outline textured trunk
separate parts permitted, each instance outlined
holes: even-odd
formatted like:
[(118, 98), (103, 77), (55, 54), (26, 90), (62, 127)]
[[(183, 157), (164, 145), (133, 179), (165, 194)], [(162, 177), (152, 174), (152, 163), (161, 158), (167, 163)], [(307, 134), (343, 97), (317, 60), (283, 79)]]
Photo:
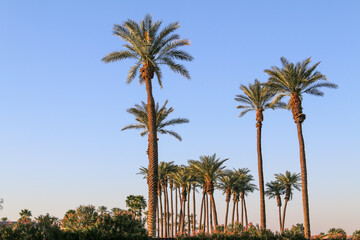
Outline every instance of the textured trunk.
[(300, 157), (301, 170), (302, 188), (303, 213), (304, 215), (304, 227), (305, 237), (309, 239), (311, 236), (310, 224), (309, 209), (308, 193), (307, 180), (307, 169), (306, 165), (305, 146), (302, 131), (302, 123), (305, 119), (306, 115), (302, 113), (301, 99), (296, 94), (292, 95), (290, 100), (290, 104), (292, 111), (294, 120), (297, 126), (297, 130), (299, 143)]
[(178, 227), (177, 229), (178, 223), (178, 205), (177, 192), (177, 188), (175, 188), (175, 235), (178, 231)]
[(186, 211), (185, 212), (186, 204), (186, 196), (183, 201), (183, 211), (182, 224), (182, 228), (181, 232), (184, 233), (185, 233), (185, 221), (186, 213), (185, 215)]
[(158, 204), (156, 211), (157, 211), (157, 236), (160, 237), (160, 224), (159, 209), (159, 201)]
[(231, 191), (228, 187), (226, 190), (226, 207), (225, 222), (225, 228), (226, 228), (228, 221), (228, 216), (229, 204), (231, 197)]
[(241, 202), (241, 225), (244, 226), (243, 222), (244, 216), (244, 212), (243, 201), (243, 197), (240, 198)]
[(277, 200), (277, 205), (279, 208), (279, 218), (280, 230), (280, 232), (282, 228), (281, 213), (281, 207), (282, 203), (281, 205), (281, 199), (280, 195), (278, 195), (276, 196)]
[(145, 81), (147, 96), (148, 125), (148, 157), (149, 161), (148, 172), (148, 196), (149, 194), (148, 203), (148, 213), (147, 228), (149, 236), (155, 236), (156, 232), (156, 213), (157, 199), (158, 177), (158, 151), (157, 140), (156, 121), (155, 104), (154, 99), (152, 93), (152, 85), (151, 80), (154, 75), (154, 71), (153, 67), (149, 64), (144, 64), (144, 66), (140, 69), (142, 76)]
[(239, 198), (237, 198), (236, 203), (236, 209), (237, 221), (235, 222), (239, 223)]
[(163, 209), (162, 205), (161, 192), (159, 195), (160, 211), (160, 216), (161, 232), (161, 237), (164, 237), (164, 227), (163, 222), (164, 224)]
[(261, 144), (261, 131), (263, 118), (262, 109), (261, 110), (257, 110), (257, 114), (256, 118), (257, 122), (256, 126), (257, 128), (257, 142), (258, 162), (258, 170), (259, 180), (260, 200), (260, 215), (261, 222), (260, 220), (260, 225), (262, 228), (266, 228), (266, 222), (265, 203), (264, 186), (263, 165), (262, 153)]
[(235, 196), (233, 196), (233, 204), (232, 219), (232, 225), (234, 225), (235, 214), (236, 202)]
[(285, 216), (288, 200), (289, 199), (285, 199), (285, 202), (283, 212), (282, 224), (281, 229), (281, 234), (284, 230), (285, 220)]
[(208, 198), (208, 194), (206, 194), (206, 218), (207, 228), (207, 232), (210, 233), (209, 216), (209, 206), (208, 201), (209, 203)]
[(213, 208), (211, 195), (207, 194), (210, 195), (207, 197), (211, 198), (209, 200), (209, 213), (210, 225), (210, 229), (212, 233), (213, 225), (213, 215), (212, 210)]
[(182, 211), (182, 199), (181, 197), (180, 186), (178, 190), (179, 196), (180, 209), (179, 218), (179, 227), (177, 231), (180, 232), (181, 228)]
[(213, 213), (214, 221), (215, 229), (218, 225), (217, 214), (215, 201), (214, 198), (213, 194), (210, 195), (211, 199)]
[(164, 228), (165, 238), (169, 237), (168, 236), (168, 209), (167, 192), (167, 187), (164, 183), (163, 189), (164, 197)]
[(188, 218), (187, 216), (188, 222), (188, 235), (190, 235), (191, 230), (190, 213), (190, 198), (191, 186), (189, 185), (188, 195), (187, 206), (187, 212)]
[(245, 215), (245, 223), (247, 227), (248, 223), (247, 211), (245, 198), (243, 198), (244, 211)]
[(193, 184), (193, 231), (196, 231), (196, 210), (195, 195), (195, 184)]
[(173, 184), (171, 180), (170, 185), (170, 193), (171, 209), (171, 237), (175, 236), (174, 235), (174, 219), (173, 204)]
[(205, 201), (205, 191), (203, 191), (203, 195), (201, 203), (200, 214), (199, 226), (199, 230), (201, 230), (203, 227), (202, 222), (203, 212)]

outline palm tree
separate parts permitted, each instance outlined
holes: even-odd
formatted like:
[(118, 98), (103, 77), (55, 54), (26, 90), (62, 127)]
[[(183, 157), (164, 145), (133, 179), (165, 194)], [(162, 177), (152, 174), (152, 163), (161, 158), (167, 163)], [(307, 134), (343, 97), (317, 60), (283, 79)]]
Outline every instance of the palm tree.
[[(147, 206), (145, 198), (141, 195), (128, 195), (126, 201), (126, 205), (134, 214), (136, 216), (140, 219), (139, 220), (141, 219), (142, 212), (146, 207)], [(105, 210), (106, 212), (106, 209)]]
[[(164, 104), (160, 109), (158, 102), (155, 107), (156, 121), (156, 129), (157, 133), (164, 134), (169, 134), (173, 136), (180, 141), (182, 140), (180, 135), (174, 131), (165, 129), (166, 127), (180, 124), (189, 123), (189, 120), (185, 118), (177, 118), (169, 120), (166, 120), (169, 114), (175, 110), (172, 107), (168, 108), (166, 107), (168, 100), (166, 100)], [(127, 112), (133, 115), (138, 123), (125, 126), (122, 130), (131, 129), (139, 129), (143, 130), (140, 135), (143, 136), (147, 135), (149, 133), (148, 122), (148, 109), (146, 103), (142, 102), (141, 105), (136, 104), (135, 107), (128, 109)]]
[(216, 158), (216, 154), (211, 155), (213, 156), (200, 156), (200, 161), (198, 160), (190, 160), (188, 161), (191, 173), (204, 179), (206, 186), (207, 193), (208, 193), (210, 197), (211, 207), (212, 208), (215, 227), (218, 225), (216, 208), (214, 199), (213, 195), (214, 189), (214, 185), (219, 176), (221, 175), (222, 171), (225, 167), (226, 166), (222, 166), (223, 163), (229, 159), (226, 159), (220, 160), (220, 158)]
[(310, 58), (304, 60), (295, 64), (290, 62), (282, 56), (281, 61), (283, 65), (281, 69), (274, 66), (270, 69), (263, 70), (269, 75), (268, 85), (275, 91), (278, 92), (277, 96), (273, 99), (273, 104), (277, 103), (282, 97), (287, 96), (291, 97), (288, 104), (292, 111), (293, 118), (297, 126), (300, 154), (301, 173), (302, 185), (302, 194), (304, 218), (305, 237), (309, 239), (311, 235), (310, 226), (308, 194), (307, 181), (307, 173), (304, 140), (302, 130), (302, 124), (305, 119), (305, 115), (302, 111), (302, 94), (306, 93), (317, 96), (324, 96), (323, 92), (318, 89), (323, 87), (332, 88), (337, 88), (337, 85), (332, 83), (326, 82), (327, 77), (314, 69), (321, 63), (319, 62), (310, 67)]
[(27, 209), (22, 209), (19, 213), (20, 217), (23, 218), (30, 218), (32, 215), (31, 211)]
[(234, 172), (237, 178), (237, 180), (235, 184), (237, 189), (237, 192), (240, 193), (241, 203), (241, 225), (243, 225), (243, 217), (245, 213), (245, 223), (246, 227), (248, 225), (247, 210), (246, 205), (245, 198), (248, 194), (253, 192), (257, 189), (256, 185), (251, 182), (254, 181), (253, 175), (249, 174), (250, 170), (246, 168), (235, 169)]
[(228, 221), (228, 217), (229, 203), (231, 199), (231, 190), (236, 181), (236, 179), (234, 175), (234, 172), (230, 170), (225, 170), (219, 177), (217, 187), (222, 190), (226, 195), (225, 202), (226, 200), (226, 205), (225, 224), (225, 228), (226, 228)]
[(158, 153), (156, 124), (155, 103), (152, 92), (152, 79), (156, 74), (160, 87), (162, 87), (162, 73), (160, 67), (161, 64), (167, 65), (173, 71), (179, 73), (190, 80), (190, 74), (184, 66), (175, 62), (175, 60), (180, 60), (191, 61), (194, 57), (178, 48), (189, 44), (189, 40), (181, 40), (179, 35), (174, 33), (179, 27), (178, 22), (172, 23), (159, 31), (162, 21), (153, 22), (150, 13), (139, 23), (129, 19), (121, 25), (115, 24), (113, 33), (125, 41), (125, 50), (117, 51), (110, 53), (101, 60), (107, 63), (127, 59), (134, 59), (136, 62), (134, 66), (130, 68), (127, 78), (129, 84), (137, 75), (140, 70), (139, 79), (141, 84), (145, 82), (147, 94), (147, 104), (149, 116), (148, 119), (149, 133), (148, 137), (149, 159), (149, 179), (148, 184), (149, 188), (148, 211), (148, 219), (147, 226), (149, 236), (155, 236), (156, 229), (157, 183), (158, 178), (157, 174), (158, 166)]
[(172, 174), (172, 179), (173, 177), (174, 182), (182, 188), (181, 194), (180, 209), (180, 228), (179, 228), (181, 233), (184, 233), (185, 229), (185, 208), (186, 204), (185, 203), (187, 200), (188, 189), (189, 183), (191, 179), (191, 176), (188, 168), (184, 166), (180, 166), (177, 171)]
[[(240, 86), (241, 91), (244, 93), (236, 96), (235, 100), (242, 104), (236, 107), (239, 109), (243, 109), (239, 116), (240, 117), (244, 116), (247, 112), (252, 111), (256, 111), (256, 115), (257, 141), (258, 165), (259, 184), (260, 192), (260, 209), (261, 217), (260, 215), (261, 223), (261, 227), (266, 228), (265, 198), (264, 189), (263, 163), (261, 145), (261, 132), (263, 117), (263, 111), (269, 108), (272, 99), (276, 93), (269, 87), (260, 83), (256, 78), (254, 84), (251, 84), (247, 87), (243, 85)], [(278, 103), (270, 108), (273, 109), (284, 106), (284, 103)]]
[(98, 211), (99, 214), (102, 215), (108, 212), (107, 209), (107, 207), (105, 206), (99, 206), (97, 211)]
[(278, 181), (272, 181), (268, 183), (266, 183), (266, 186), (267, 188), (265, 194), (270, 198), (268, 199), (275, 198), (276, 198), (277, 202), (277, 205), (279, 209), (279, 216), (280, 232), (282, 228), (281, 213), (281, 205), (282, 207), (281, 199), (281, 195), (284, 194), (285, 187)]
[(300, 190), (300, 174), (295, 174), (297, 173), (292, 174), (292, 173), (288, 171), (287, 170), (285, 174), (275, 174), (275, 177), (278, 182), (282, 185), (283, 185), (285, 193), (285, 202), (283, 212), (283, 217), (281, 226), (282, 226), (281, 232), (283, 232), (285, 223), (285, 214), (288, 201), (292, 199), (293, 193), (293, 189)]

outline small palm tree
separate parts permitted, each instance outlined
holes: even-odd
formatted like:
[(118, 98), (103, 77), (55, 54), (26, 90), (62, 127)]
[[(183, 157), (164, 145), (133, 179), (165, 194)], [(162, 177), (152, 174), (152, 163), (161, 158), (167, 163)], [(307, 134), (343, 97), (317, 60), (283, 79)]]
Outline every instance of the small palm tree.
[(204, 179), (206, 186), (206, 190), (210, 197), (211, 207), (212, 208), (215, 227), (218, 225), (217, 215), (215, 201), (213, 196), (215, 183), (225, 167), (226, 166), (222, 166), (224, 162), (229, 159), (220, 160), (220, 158), (216, 158), (216, 153), (211, 156), (200, 156), (200, 160), (190, 160), (188, 161), (191, 173), (200, 178)]
[(326, 82), (327, 77), (314, 69), (321, 63), (319, 62), (310, 67), (310, 58), (304, 60), (295, 64), (289, 62), (286, 58), (282, 57), (281, 60), (283, 66), (280, 68), (274, 66), (270, 69), (263, 70), (269, 75), (269, 79), (267, 85), (277, 92), (278, 92), (272, 103), (275, 104), (281, 100), (285, 96), (290, 96), (289, 104), (288, 104), (292, 111), (293, 118), (297, 126), (297, 130), (299, 142), (301, 171), (302, 187), (303, 210), (304, 214), (304, 219), (305, 237), (309, 239), (311, 235), (310, 226), (309, 207), (308, 198), (307, 173), (305, 151), (305, 145), (302, 130), (302, 124), (305, 119), (305, 115), (302, 111), (302, 100), (305, 93), (317, 96), (322, 96), (325, 94), (319, 89), (324, 87), (329, 88), (337, 88), (337, 85), (332, 83)]
[(227, 226), (228, 222), (228, 217), (229, 203), (231, 199), (231, 190), (232, 186), (236, 183), (236, 177), (234, 176), (234, 172), (230, 170), (226, 170), (219, 176), (218, 180), (217, 187), (222, 190), (226, 195), (225, 202), (226, 200), (226, 206), (225, 223), (225, 227)]
[(155, 74), (161, 87), (162, 87), (162, 73), (160, 67), (162, 65), (166, 65), (173, 71), (180, 74), (186, 78), (190, 79), (189, 71), (182, 65), (175, 62), (179, 60), (189, 61), (194, 60), (192, 56), (179, 48), (190, 44), (188, 40), (181, 40), (179, 35), (174, 33), (180, 26), (178, 22), (172, 23), (160, 30), (162, 22), (158, 21), (153, 22), (151, 15), (149, 14), (139, 23), (129, 19), (121, 25), (115, 24), (113, 33), (125, 41), (125, 50), (117, 51), (110, 53), (101, 60), (108, 63), (126, 59), (134, 59), (136, 63), (129, 71), (127, 78), (128, 83), (132, 82), (140, 71), (139, 80), (141, 84), (145, 82), (147, 95), (147, 104), (149, 116), (148, 119), (149, 133), (148, 137), (149, 159), (149, 175), (148, 179), (149, 193), (148, 219), (147, 226), (149, 236), (155, 236), (156, 230), (157, 183), (158, 157), (156, 122), (155, 103), (152, 92), (152, 80)]
[(269, 87), (260, 83), (256, 78), (254, 84), (249, 84), (249, 87), (242, 85), (240, 87), (241, 91), (244, 93), (236, 96), (235, 100), (242, 104), (236, 107), (239, 109), (243, 109), (239, 116), (240, 117), (244, 116), (247, 112), (252, 111), (256, 111), (256, 115), (257, 141), (258, 165), (259, 184), (260, 192), (260, 211), (261, 227), (266, 228), (265, 198), (264, 189), (263, 163), (261, 145), (261, 132), (263, 117), (263, 111), (269, 108), (275, 109), (276, 108), (282, 107), (286, 104), (279, 102), (275, 104), (270, 107), (271, 100), (275, 96), (276, 92), (275, 92)]
[(282, 226), (281, 232), (283, 232), (285, 224), (285, 217), (286, 209), (288, 201), (292, 199), (294, 189), (299, 190), (300, 190), (301, 182), (300, 174), (292, 173), (288, 171), (287, 170), (285, 174), (275, 174), (275, 177), (278, 182), (283, 186), (285, 193), (285, 202), (283, 212), (283, 217), (281, 226)]
[(19, 214), (21, 218), (30, 218), (32, 215), (31, 211), (27, 209), (22, 209)]
[(285, 187), (278, 181), (272, 181), (268, 183), (266, 183), (267, 190), (266, 188), (266, 195), (270, 198), (268, 199), (275, 198), (276, 198), (277, 202), (277, 205), (279, 209), (279, 216), (280, 232), (282, 228), (281, 213), (281, 208), (282, 204), (281, 199), (281, 195), (284, 194)]
[(240, 194), (240, 198), (242, 203), (241, 210), (241, 225), (244, 225), (243, 224), (244, 212), (245, 214), (245, 223), (246, 227), (248, 225), (247, 210), (246, 205), (245, 198), (248, 194), (253, 192), (257, 189), (256, 185), (252, 183), (254, 180), (253, 176), (250, 174), (250, 170), (246, 168), (241, 168), (239, 169), (234, 169), (234, 172), (237, 179), (235, 184), (236, 186), (235, 188), (238, 194)]
[(99, 214), (102, 215), (108, 212), (107, 209), (107, 207), (105, 206), (99, 206), (97, 211), (98, 211)]
[(145, 198), (141, 195), (128, 195), (126, 201), (126, 205), (134, 214), (134, 215), (139, 217), (139, 221), (141, 218), (142, 212), (146, 207), (147, 206)]
[[(166, 100), (163, 106), (160, 108), (158, 102), (155, 107), (156, 119), (156, 129), (157, 133), (164, 134), (168, 134), (173, 136), (180, 141), (182, 140), (181, 136), (177, 133), (171, 130), (165, 129), (166, 127), (180, 124), (189, 123), (189, 120), (185, 118), (177, 118), (169, 120), (166, 120), (169, 114), (175, 110), (172, 107), (168, 108), (166, 107), (168, 100)], [(148, 110), (146, 102), (145, 104), (143, 101), (141, 105), (136, 104), (135, 107), (126, 110), (136, 118), (137, 124), (131, 124), (126, 126), (121, 130), (132, 129), (139, 129), (143, 130), (140, 135), (143, 136), (147, 135), (149, 133), (148, 122)]]

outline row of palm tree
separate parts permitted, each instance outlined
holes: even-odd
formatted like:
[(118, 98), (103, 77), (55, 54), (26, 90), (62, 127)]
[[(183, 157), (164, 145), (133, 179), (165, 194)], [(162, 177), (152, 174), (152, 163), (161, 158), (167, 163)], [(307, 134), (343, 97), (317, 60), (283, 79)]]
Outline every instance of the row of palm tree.
[[(112, 52), (102, 59), (106, 63), (127, 59), (135, 59), (136, 63), (129, 71), (127, 78), (128, 83), (132, 82), (140, 72), (139, 79), (140, 84), (145, 83), (147, 96), (147, 104), (142, 104), (147, 111), (146, 130), (148, 134), (148, 148), (147, 152), (149, 161), (147, 182), (149, 191), (148, 206), (148, 236), (156, 236), (156, 217), (158, 193), (162, 183), (158, 183), (158, 128), (155, 101), (152, 92), (152, 80), (155, 75), (161, 88), (162, 86), (162, 78), (161, 65), (166, 65), (173, 71), (189, 79), (190, 75), (184, 66), (176, 62), (176, 60), (193, 61), (192, 56), (179, 48), (190, 44), (188, 40), (183, 40), (175, 32), (179, 27), (178, 22), (172, 23), (160, 30), (162, 22), (158, 21), (153, 22), (151, 15), (146, 15), (144, 19), (138, 23), (133, 20), (129, 19), (121, 25), (114, 25), (114, 34), (125, 41), (124, 50)], [(256, 80), (254, 84), (250, 84), (248, 88), (243, 85), (240, 86), (245, 95), (238, 95), (236, 99), (242, 103), (238, 108), (244, 109), (240, 116), (251, 110), (256, 110), (258, 163), (260, 199), (261, 227), (266, 228), (265, 199), (263, 168), (261, 148), (261, 130), (263, 119), (263, 111), (268, 108), (287, 107), (292, 110), (293, 117), (296, 124), (299, 142), (301, 173), (302, 194), (304, 218), (305, 236), (310, 238), (310, 227), (305, 147), (302, 129), (302, 124), (305, 119), (305, 115), (302, 110), (302, 104), (303, 94), (306, 93), (317, 96), (323, 96), (323, 92), (318, 89), (323, 87), (336, 88), (335, 84), (325, 82), (326, 76), (315, 70), (319, 63), (310, 66), (310, 58), (295, 64), (282, 57), (281, 60), (282, 64), (281, 68), (274, 66), (263, 71), (269, 75), (268, 83), (262, 84)], [(204, 179), (206, 187), (206, 191), (209, 195), (215, 223), (216, 224), (216, 212), (212, 192), (212, 183)], [(288, 104), (280, 103), (281, 99), (286, 96), (290, 98)], [(165, 206), (169, 207), (167, 201)]]

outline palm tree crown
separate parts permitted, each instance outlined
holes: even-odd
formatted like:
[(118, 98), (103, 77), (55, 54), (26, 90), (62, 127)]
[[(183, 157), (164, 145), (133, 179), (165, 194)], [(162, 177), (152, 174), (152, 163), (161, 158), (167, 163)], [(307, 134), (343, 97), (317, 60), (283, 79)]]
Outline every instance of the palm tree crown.
[[(190, 80), (190, 74), (184, 66), (175, 62), (175, 60), (193, 61), (193, 57), (186, 52), (178, 49), (180, 47), (191, 44), (188, 40), (181, 40), (179, 35), (173, 32), (180, 27), (178, 22), (172, 23), (167, 26), (160, 31), (162, 21), (153, 22), (151, 15), (149, 13), (139, 24), (133, 20), (129, 19), (121, 25), (115, 24), (113, 34), (128, 42), (122, 46), (124, 46), (125, 50), (117, 51), (110, 53), (101, 60), (107, 63), (125, 59), (133, 59), (137, 61), (134, 66), (130, 68), (127, 78), (127, 82), (130, 83), (136, 77), (139, 70), (142, 65), (151, 66), (152, 72), (156, 74), (160, 87), (162, 87), (162, 73), (159, 65), (166, 65), (173, 71), (180, 74)], [(140, 73), (139, 78), (140, 83), (143, 83), (145, 79), (143, 77)]]
[(298, 121), (302, 122), (305, 118), (305, 116), (302, 112), (301, 102), (303, 93), (305, 93), (317, 96), (322, 96), (325, 94), (319, 89), (323, 87), (330, 88), (337, 88), (338, 86), (332, 83), (326, 82), (327, 77), (314, 69), (320, 64), (320, 62), (316, 63), (312, 66), (309, 66), (312, 58), (308, 58), (295, 64), (289, 62), (286, 58), (282, 57), (281, 60), (283, 66), (281, 69), (274, 66), (270, 69), (263, 70), (269, 75), (268, 83), (267, 84), (270, 88), (278, 93), (272, 102), (272, 105), (277, 103), (282, 98), (285, 96), (290, 96), (288, 107), (291, 107), (294, 117), (295, 122)]
[[(249, 86), (241, 85), (240, 88), (244, 94), (240, 94), (236, 96), (235, 100), (243, 104), (236, 107), (239, 109), (245, 109), (240, 113), (239, 117), (243, 116), (248, 112), (253, 110), (258, 111), (263, 111), (269, 108), (273, 108), (281, 107), (285, 104), (279, 102), (275, 105), (269, 106), (272, 99), (276, 94), (276, 92), (272, 90), (268, 85), (261, 84), (256, 78), (254, 84), (249, 84)], [(257, 121), (263, 121), (262, 120)]]
[(285, 190), (285, 199), (292, 199), (294, 189), (299, 190), (301, 189), (301, 178), (299, 173), (292, 173), (288, 171), (287, 170), (285, 174), (275, 174), (275, 176), (276, 180), (282, 184)]
[[(169, 114), (175, 110), (172, 107), (168, 108), (166, 107), (168, 100), (166, 100), (164, 104), (160, 109), (158, 102), (155, 107), (156, 121), (156, 129), (158, 133), (163, 134), (169, 134), (181, 141), (182, 139), (180, 135), (174, 131), (166, 129), (165, 128), (169, 126), (180, 124), (189, 123), (189, 120), (185, 118), (177, 118), (169, 120), (166, 120)], [(141, 105), (136, 104), (135, 107), (127, 109), (127, 112), (135, 116), (135, 120), (137, 121), (137, 124), (131, 124), (126, 126), (121, 130), (132, 129), (141, 129), (143, 130), (140, 135), (143, 136), (147, 135), (149, 133), (148, 122), (148, 109), (146, 103), (142, 102)]]

